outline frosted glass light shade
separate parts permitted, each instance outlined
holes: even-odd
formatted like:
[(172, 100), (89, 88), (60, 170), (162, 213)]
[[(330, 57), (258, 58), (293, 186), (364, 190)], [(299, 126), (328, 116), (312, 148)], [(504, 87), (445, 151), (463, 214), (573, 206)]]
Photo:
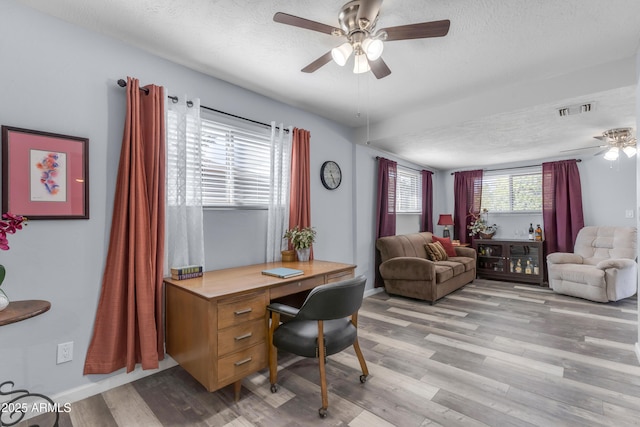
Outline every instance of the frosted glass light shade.
[(605, 152), (604, 158), (607, 160), (613, 161), (617, 159), (619, 155), (619, 149), (616, 147), (612, 147), (606, 154)]
[(637, 151), (636, 147), (632, 146), (625, 146), (627, 147), (623, 148), (623, 152), (630, 158), (634, 156), (637, 152)]
[(338, 65), (343, 66), (345, 65), (348, 59), (353, 51), (353, 47), (350, 43), (346, 42), (345, 43), (331, 50), (331, 54), (332, 58)]
[(355, 57), (354, 66), (353, 72), (357, 74), (368, 72), (370, 68), (367, 58), (365, 54), (360, 54)]
[(368, 38), (362, 43), (362, 47), (367, 56), (369, 60), (373, 61), (378, 59), (382, 55), (384, 47), (383, 42), (380, 40)]

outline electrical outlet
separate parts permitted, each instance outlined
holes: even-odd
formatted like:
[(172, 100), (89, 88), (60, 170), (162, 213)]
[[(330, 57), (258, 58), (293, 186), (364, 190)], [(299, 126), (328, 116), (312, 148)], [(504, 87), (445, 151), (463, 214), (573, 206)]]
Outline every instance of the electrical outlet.
[(625, 218), (632, 218), (634, 217), (634, 213), (633, 209), (629, 209), (625, 211)]
[(73, 358), (73, 342), (64, 343), (58, 344), (57, 349), (57, 364), (59, 364), (71, 361)]

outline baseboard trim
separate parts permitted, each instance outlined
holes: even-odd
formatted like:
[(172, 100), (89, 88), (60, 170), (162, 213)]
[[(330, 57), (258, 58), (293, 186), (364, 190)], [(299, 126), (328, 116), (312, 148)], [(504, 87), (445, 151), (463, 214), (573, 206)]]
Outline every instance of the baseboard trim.
[(380, 288), (375, 288), (367, 290), (364, 293), (364, 298), (377, 294), (384, 291), (384, 288), (382, 287), (378, 287)]
[(639, 362), (640, 364), (640, 342), (636, 342), (635, 345), (635, 352)]
[(62, 404), (67, 403), (73, 403), (117, 387), (137, 380), (154, 374), (177, 365), (176, 361), (167, 355), (165, 355), (165, 359), (159, 362), (159, 369), (142, 370), (139, 365), (131, 372), (127, 374), (123, 368), (120, 373), (94, 383), (81, 386), (59, 393), (50, 397), (54, 402)]

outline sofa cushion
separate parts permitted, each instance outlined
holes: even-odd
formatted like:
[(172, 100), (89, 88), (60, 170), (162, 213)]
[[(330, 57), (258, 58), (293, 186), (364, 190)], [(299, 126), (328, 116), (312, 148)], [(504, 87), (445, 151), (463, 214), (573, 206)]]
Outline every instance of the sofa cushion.
[(436, 262), (437, 261), (444, 261), (448, 259), (448, 256), (444, 248), (440, 242), (433, 243), (429, 243), (425, 244), (425, 249), (427, 253), (428, 258), (432, 261)]
[(448, 260), (440, 261), (437, 262), (437, 265), (442, 265), (447, 266), (451, 268), (454, 276), (456, 276), (465, 272), (465, 265), (462, 263), (454, 261), (449, 258)]
[(437, 263), (435, 267), (436, 273), (436, 284), (442, 283), (454, 277), (454, 273), (453, 269), (449, 266), (441, 263)]
[(456, 250), (455, 249), (449, 237), (445, 238), (440, 238), (434, 235), (432, 237), (433, 242), (440, 242), (444, 248), (448, 256), (449, 257), (453, 257), (457, 256)]
[(448, 260), (454, 262), (458, 263), (464, 267), (464, 271), (467, 271), (474, 270), (476, 262), (474, 258), (458, 256), (454, 256), (456, 257), (449, 257)]

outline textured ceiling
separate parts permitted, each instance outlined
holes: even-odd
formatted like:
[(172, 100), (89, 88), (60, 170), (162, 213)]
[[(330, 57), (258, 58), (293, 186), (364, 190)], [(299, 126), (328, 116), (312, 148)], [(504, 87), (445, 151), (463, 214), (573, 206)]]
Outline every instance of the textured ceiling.
[[(193, 0), (186, 2), (171, 0), (19, 0), (25, 4), (62, 19), (114, 37), (168, 59), (357, 129), (358, 143), (366, 143), (422, 165), (445, 169), (471, 167), (565, 155), (567, 150), (598, 145), (592, 137), (612, 127), (635, 126), (635, 58), (640, 38), (640, 0), (457, 0), (386, 0), (382, 6), (377, 28), (450, 18), (450, 34), (442, 38), (385, 42), (384, 58), (393, 74), (378, 81), (371, 74), (353, 75), (351, 62), (342, 68), (331, 62), (312, 74), (300, 73), (300, 69), (344, 41), (324, 34), (275, 23), (271, 19), (278, 10), (337, 27), (337, 16), (345, 0), (246, 0)], [(558, 118), (556, 108), (581, 102), (595, 102), (596, 109), (588, 114)]]

